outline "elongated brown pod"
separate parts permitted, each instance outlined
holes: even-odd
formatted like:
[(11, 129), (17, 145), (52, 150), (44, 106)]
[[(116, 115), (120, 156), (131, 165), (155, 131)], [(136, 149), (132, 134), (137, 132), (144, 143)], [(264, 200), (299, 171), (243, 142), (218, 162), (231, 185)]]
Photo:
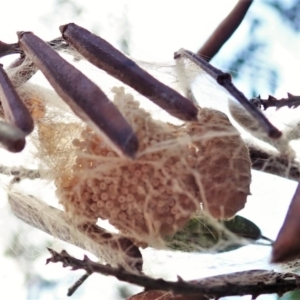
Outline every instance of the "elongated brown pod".
[(160, 82), (141, 68), (133, 61), (127, 57), (102, 38), (93, 34), (87, 30), (73, 23), (61, 26), (60, 30), (65, 40), (90, 62), (96, 66), (102, 69), (112, 76), (130, 86), (162, 108), (171, 114), (181, 119), (189, 121), (196, 120), (198, 110), (193, 103), (172, 89)]
[(100, 89), (100, 88), (72, 65), (66, 61), (42, 40), (30, 32), (22, 32), (18, 34), (19, 36), (19, 43), (21, 48), (26, 54), (41, 71), (61, 98), (68, 104), (75, 114), (99, 132), (103, 133), (112, 143), (113, 148), (119, 153), (122, 153), (133, 158), (138, 148), (138, 140), (130, 126), (115, 106)]
[(8, 76), (4, 70), (2, 65), (0, 65), (0, 98), (1, 102), (4, 112), (4, 116), (6, 120), (9, 123), (14, 125), (24, 132), (26, 135), (32, 132), (34, 128), (34, 123), (31, 115), (29, 111), (17, 93), (13, 85)]
[(300, 183), (298, 183), (295, 193), (292, 199), (288, 210), (283, 224), (274, 243), (273, 248), (271, 261), (275, 263), (289, 261), (300, 257), (300, 238), (299, 234), (300, 230)]
[(198, 55), (188, 50), (184, 49), (180, 49), (180, 50), (174, 53), (174, 59), (177, 60), (183, 58), (187, 59), (203, 70), (216, 80), (216, 82), (228, 91), (235, 99), (241, 103), (244, 107), (252, 116), (256, 120), (257, 120), (264, 130), (265, 130), (269, 137), (276, 139), (281, 137), (282, 132), (278, 130), (256, 106), (247, 99), (243, 93), (236, 88), (232, 82), (230, 73), (225, 73), (213, 66), (208, 62), (204, 59)]
[(21, 131), (21, 130), (14, 126), (0, 121), (0, 146), (5, 149), (9, 151), (14, 153), (22, 151), (24, 149), (26, 141), (25, 140), (25, 133)]

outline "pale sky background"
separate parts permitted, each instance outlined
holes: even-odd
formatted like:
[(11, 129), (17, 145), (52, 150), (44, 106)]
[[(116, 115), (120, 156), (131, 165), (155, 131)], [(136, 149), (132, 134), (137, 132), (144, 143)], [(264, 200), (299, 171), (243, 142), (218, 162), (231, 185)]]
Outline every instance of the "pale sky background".
[[(26, 0), (28, 1), (9, 0), (2, 5), (0, 23), (0, 40), (13, 43), (17, 41), (16, 32), (27, 30), (32, 31), (47, 41), (60, 35), (58, 26), (70, 22), (75, 22), (90, 30), (100, 32), (101, 36), (117, 46), (121, 31), (129, 30), (131, 41), (130, 45), (131, 55), (136, 59), (162, 65), (172, 61), (174, 52), (182, 47), (196, 52), (212, 31), (237, 2), (229, 0), (202, 1), (187, 0), (180, 2), (166, 0), (138, 1), (123, 1), (119, 0), (101, 1), (86, 0), (78, 3), (84, 7), (84, 12), (78, 20), (72, 13), (72, 8), (66, 6), (58, 12), (54, 1)], [(272, 268), (268, 264), (270, 248), (250, 245), (237, 251), (216, 256), (208, 255), (184, 255), (159, 252), (155, 254), (150, 250), (145, 251), (146, 268), (151, 274), (171, 279), (178, 274), (187, 279), (192, 279), (220, 273), (265, 267)], [(255, 222), (262, 230), (264, 235), (275, 238), (283, 220), (289, 202), (296, 186), (295, 182), (253, 171), (252, 196), (248, 198), (247, 207), (240, 213)], [(280, 26), (271, 12), (265, 13), (263, 5), (258, 5), (263, 1), (256, 1), (248, 14), (263, 14), (269, 26), (262, 34), (274, 41), (268, 64), (276, 60), (281, 65), (281, 83), (276, 95), (284, 97), (287, 91), (299, 95), (300, 51), (300, 39), (284, 27)], [(18, 265), (18, 261), (0, 257), (0, 281), (1, 293), (7, 299), (35, 299), (33, 295), (29, 298), (23, 283), (23, 278)], [(60, 278), (64, 283), (42, 295), (42, 300), (59, 299), (67, 299), (66, 290), (79, 276), (74, 273), (68, 282), (64, 281), (71, 272), (58, 265), (44, 266), (45, 256), (35, 262), (38, 272), (47, 278)], [(81, 288), (72, 299), (118, 299), (114, 291), (115, 279), (94, 275), (87, 281), (85, 292)], [(249, 24), (246, 20), (232, 39), (222, 50), (222, 59), (231, 53), (245, 38)], [(7, 242), (10, 225), (15, 223), (7, 218), (5, 192), (3, 190), (0, 205), (3, 209), (2, 213), (6, 218), (1, 218), (0, 241)], [(0, 164), (13, 165), (24, 157), (21, 155), (7, 155), (1, 150)], [(238, 82), (240, 88), (247, 90), (247, 82)], [(41, 235), (37, 230), (33, 238), (37, 242)], [(215, 62), (222, 66), (222, 60), (217, 58)], [(268, 296), (262, 296), (257, 299), (272, 299)], [(34, 183), (29, 189), (39, 189)], [(207, 93), (214, 93), (214, 89), (210, 87)], [(202, 86), (200, 90), (205, 90), (207, 86)], [(123, 17), (125, 13), (127, 17), (125, 22)], [(294, 118), (298, 112), (292, 112)], [(242, 299), (251, 299), (248, 295)], [(27, 241), (24, 237), (24, 248)], [(287, 112), (279, 113), (284, 116)]]

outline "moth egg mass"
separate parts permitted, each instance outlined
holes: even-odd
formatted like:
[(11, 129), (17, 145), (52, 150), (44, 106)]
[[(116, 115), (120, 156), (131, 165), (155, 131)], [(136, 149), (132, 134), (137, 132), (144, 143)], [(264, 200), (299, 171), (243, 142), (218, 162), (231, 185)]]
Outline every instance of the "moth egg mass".
[(135, 101), (131, 95), (125, 93), (123, 88), (113, 88), (115, 104), (137, 134), (139, 141), (139, 151), (134, 161), (118, 156), (100, 136), (86, 126), (79, 135), (71, 141), (75, 154), (71, 168), (60, 168), (60, 174), (55, 179), (58, 198), (69, 214), (84, 222), (99, 219), (107, 220), (124, 234), (141, 243), (154, 244), (156, 239), (172, 235), (184, 226), (190, 218), (203, 209), (217, 219), (227, 219), (232, 217), (245, 205), (251, 179), (250, 171), (251, 165), (248, 150), (237, 131), (223, 113), (209, 109), (199, 109), (198, 121), (177, 126), (154, 120), (151, 115), (139, 106), (139, 102)]

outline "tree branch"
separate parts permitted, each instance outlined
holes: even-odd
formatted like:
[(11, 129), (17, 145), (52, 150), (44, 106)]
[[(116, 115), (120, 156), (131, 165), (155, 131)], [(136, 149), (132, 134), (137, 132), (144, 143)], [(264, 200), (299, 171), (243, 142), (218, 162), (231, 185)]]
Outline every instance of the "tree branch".
[(247, 145), (249, 149), (251, 161), (252, 161), (252, 168), (256, 170), (268, 173), (279, 176), (296, 181), (300, 181), (300, 166), (299, 162), (293, 161), (287, 157), (260, 149), (257, 148), (252, 145)]
[(0, 165), (0, 174), (10, 176), (15, 176), (17, 180), (27, 179), (31, 179), (32, 180), (40, 178), (40, 172), (37, 170), (29, 169), (22, 167), (11, 167)]
[(48, 248), (52, 256), (47, 260), (47, 264), (51, 262), (54, 263), (61, 262), (64, 267), (70, 267), (74, 270), (82, 269), (89, 273), (98, 273), (113, 276), (122, 281), (138, 285), (150, 290), (156, 290), (171, 291), (175, 294), (186, 295), (205, 295), (211, 297), (218, 298), (226, 296), (233, 296), (252, 295), (253, 299), (262, 294), (276, 293), (280, 295), (288, 291), (296, 290), (300, 288), (300, 276), (292, 273), (285, 273), (283, 274), (271, 271), (263, 270), (254, 270), (210, 277), (194, 281), (185, 281), (179, 277), (177, 282), (166, 281), (162, 279), (154, 279), (145, 275), (131, 273), (121, 268), (116, 268), (91, 261), (86, 255), (83, 260), (77, 259), (71, 256), (64, 250), (60, 253)]
[(79, 287), (88, 279), (91, 274), (91, 273), (88, 272), (85, 274), (76, 281), (68, 290), (67, 296), (72, 296)]

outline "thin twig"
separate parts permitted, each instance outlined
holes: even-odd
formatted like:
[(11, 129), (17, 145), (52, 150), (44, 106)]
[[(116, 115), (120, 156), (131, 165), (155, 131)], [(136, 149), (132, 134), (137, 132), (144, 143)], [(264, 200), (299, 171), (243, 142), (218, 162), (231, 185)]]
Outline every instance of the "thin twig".
[(76, 281), (68, 290), (67, 296), (72, 296), (75, 292), (86, 280), (87, 279), (88, 279), (91, 274), (87, 272), (86, 274), (85, 274)]
[(0, 165), (0, 174), (10, 176), (14, 176), (20, 179), (20, 180), (24, 179), (28, 179), (32, 180), (40, 178), (40, 172), (37, 170), (28, 169), (23, 167), (11, 167)]
[(232, 82), (231, 77), (229, 73), (225, 73), (213, 66), (204, 59), (192, 52), (184, 49), (181, 49), (174, 54), (174, 59), (186, 58), (192, 62), (197, 65), (217, 81), (217, 83), (224, 87), (234, 98), (242, 104), (245, 108), (260, 124), (271, 138), (279, 138), (282, 134), (275, 126), (271, 124), (264, 114), (252, 103), (247, 99), (243, 93), (236, 88)]
[(18, 43), (10, 44), (5, 43), (1, 41), (0, 42), (0, 57), (7, 56), (5, 55), (17, 54), (21, 54), (22, 52), (22, 51), (19, 47)]
[(210, 61), (217, 53), (232, 35), (239, 26), (246, 14), (249, 8), (253, 2), (253, 0), (243, 0), (238, 2), (236, 5), (226, 18), (222, 21), (209, 38), (199, 50), (197, 54), (204, 58), (206, 61)]
[(59, 38), (56, 38), (46, 43), (50, 46), (55, 50), (57, 51), (61, 51), (70, 49), (70, 45), (61, 37), (57, 37)]
[(227, 296), (235, 296), (250, 295), (254, 298), (262, 294), (276, 293), (280, 294), (300, 288), (300, 276), (292, 273), (285, 273), (283, 274), (271, 271), (261, 270), (254, 270), (211, 277), (195, 281), (188, 282), (179, 277), (177, 282), (166, 281), (162, 279), (154, 279), (145, 275), (131, 273), (121, 268), (116, 268), (91, 261), (86, 255), (83, 260), (77, 259), (71, 256), (64, 250), (60, 253), (48, 248), (52, 256), (45, 263), (54, 263), (61, 262), (64, 267), (70, 267), (74, 270), (84, 269), (88, 272), (93, 272), (113, 276), (122, 281), (145, 287), (147, 289), (171, 291), (175, 294), (194, 295), (199, 294), (217, 298)]

